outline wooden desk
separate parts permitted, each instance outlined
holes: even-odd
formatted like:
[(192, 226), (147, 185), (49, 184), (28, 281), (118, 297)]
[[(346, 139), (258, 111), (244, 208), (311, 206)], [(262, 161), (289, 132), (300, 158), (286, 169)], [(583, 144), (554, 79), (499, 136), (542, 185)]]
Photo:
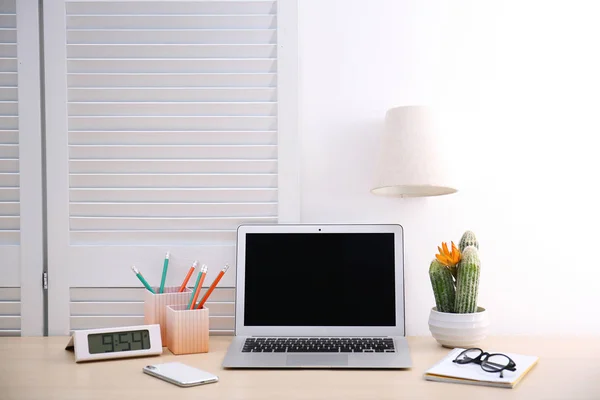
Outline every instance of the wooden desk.
[[(75, 364), (73, 353), (63, 350), (69, 338), (63, 337), (44, 338), (0, 338), (0, 400), (45, 399), (77, 400), (90, 399), (180, 400), (187, 399), (301, 399), (305, 398), (350, 399), (459, 399), (463, 400), (494, 399), (600, 399), (600, 337), (537, 338), (533, 337), (501, 337), (489, 338), (480, 345), (485, 349), (539, 355), (540, 361), (515, 389), (505, 389), (424, 381), (422, 376), (424, 371), (447, 354), (448, 350), (441, 347), (430, 337), (411, 337), (409, 341), (414, 366), (411, 370), (401, 371), (379, 370), (223, 370), (220, 366), (231, 337), (211, 337), (211, 353), (173, 357), (167, 350), (159, 357), (128, 359), (79, 364)], [(150, 363), (170, 362), (176, 360), (215, 373), (220, 377), (220, 382), (204, 386), (181, 388), (142, 373), (141, 368)]]

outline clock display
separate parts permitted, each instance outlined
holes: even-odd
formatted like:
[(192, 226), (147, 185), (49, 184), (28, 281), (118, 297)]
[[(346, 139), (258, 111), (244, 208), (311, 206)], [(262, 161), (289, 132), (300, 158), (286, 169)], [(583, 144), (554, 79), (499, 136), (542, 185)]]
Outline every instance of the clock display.
[(136, 331), (131, 331), (111, 333), (106, 333), (92, 334), (88, 335), (88, 348), (90, 354), (107, 353), (119, 352), (150, 349), (151, 345), (150, 346), (149, 330), (138, 330)]

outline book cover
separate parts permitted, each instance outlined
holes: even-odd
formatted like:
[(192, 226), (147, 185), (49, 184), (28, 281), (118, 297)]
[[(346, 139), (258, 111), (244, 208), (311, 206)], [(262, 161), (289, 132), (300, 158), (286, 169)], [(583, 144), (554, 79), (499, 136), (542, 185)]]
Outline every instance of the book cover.
[(490, 353), (501, 353), (506, 355), (512, 359), (516, 365), (516, 371), (503, 370), (503, 377), (500, 377), (500, 372), (487, 372), (482, 369), (480, 365), (474, 363), (464, 364), (457, 364), (452, 361), (465, 349), (457, 348), (451, 351), (446, 357), (425, 372), (424, 377), (426, 380), (442, 382), (468, 384), (508, 388), (514, 388), (539, 360), (537, 356), (524, 355), (499, 351), (487, 351)]

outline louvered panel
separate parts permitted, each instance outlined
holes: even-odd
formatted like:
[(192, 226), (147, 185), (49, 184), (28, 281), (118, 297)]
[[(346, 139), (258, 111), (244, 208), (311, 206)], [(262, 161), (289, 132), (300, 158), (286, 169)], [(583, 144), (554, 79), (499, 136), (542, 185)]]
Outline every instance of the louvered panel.
[(19, 222), (19, 217), (17, 216), (0, 216), (0, 231), (7, 230), (19, 230), (20, 227)]
[[(0, 87), (4, 88), (8, 88), (17, 87), (18, 78), (18, 74), (14, 72), (6, 72), (0, 71)], [(6, 36), (4, 36), (3, 39), (6, 40)]]
[[(197, 29), (200, 27), (204, 29), (269, 29), (276, 28), (276, 15), (136, 15), (132, 14), (128, 15), (122, 15), (116, 14), (109, 17), (108, 19), (106, 15), (67, 15), (67, 22), (68, 29), (145, 29), (149, 28), (156, 29), (171, 29), (175, 28), (184, 29)], [(0, 17), (0, 25), (2, 20)]]
[[(141, 288), (70, 288), (70, 315), (71, 329), (90, 329), (103, 327), (136, 325), (144, 323), (144, 307), (143, 302), (145, 289)], [(234, 329), (235, 301), (235, 289), (216, 288), (213, 292), (207, 305), (210, 311), (210, 334), (232, 334)], [(205, 293), (208, 289), (204, 287), (200, 293)]]
[(98, 101), (131, 102), (223, 102), (267, 102), (276, 100), (276, 88), (239, 88), (235, 87), (219, 88), (208, 88), (76, 88), (70, 89), (68, 94), (70, 102), (94, 102)]
[[(20, 244), (19, 189), (18, 106), (18, 93), (17, 86), (18, 82), (17, 67), (16, 22), (16, 7), (14, 1), (2, 2), (0, 9), (0, 33), (0, 245), (15, 245)], [(20, 329), (20, 320), (13, 317), (14, 312), (10, 312), (11, 316), (8, 320), (4, 317), (5, 312), (0, 309), (0, 335), (13, 334)], [(9, 303), (2, 303), (4, 299), (0, 290), (0, 305), (7, 307)], [(10, 307), (17, 307), (17, 303), (11, 302)], [(1, 268), (0, 269), (4, 273), (8, 272)], [(10, 252), (15, 253), (11, 248)]]
[(70, 310), (71, 316), (100, 316), (105, 315), (128, 316), (143, 316), (144, 312), (144, 302), (124, 302), (108, 301), (106, 302), (70, 302)]
[[(142, 301), (136, 302), (110, 302), (70, 302), (70, 310), (72, 316), (101, 316), (105, 315), (126, 316), (144, 316), (144, 304)], [(208, 301), (206, 305), (209, 309), (212, 316), (233, 316), (235, 312), (235, 302), (212, 302)], [(2, 304), (0, 301), (0, 313), (2, 309)]]
[[(72, 231), (76, 231), (80, 230), (87, 231), (117, 230), (132, 231), (137, 229), (153, 231), (159, 231), (164, 230), (166, 226), (171, 230), (191, 231), (195, 232), (201, 229), (211, 231), (227, 230), (229, 233), (235, 231), (240, 224), (245, 223), (277, 223), (277, 217), (264, 217), (222, 217), (218, 218), (202, 217), (171, 217), (167, 218), (127, 217), (72, 217), (70, 225)], [(3, 219), (0, 217), (0, 229), (2, 229), (3, 223)], [(8, 227), (11, 221), (4, 221)]]
[(16, 73), (17, 71), (17, 60), (14, 58), (0, 58), (0, 72), (7, 72)]
[[(196, 129), (200, 126), (204, 127), (208, 130), (271, 130), (275, 129), (277, 124), (276, 117), (267, 116), (231, 117), (171, 117), (155, 116), (133, 117), (116, 117), (106, 116), (104, 117), (70, 117), (68, 122), (70, 127), (75, 130), (117, 130), (130, 129), (134, 130), (145, 129), (165, 130), (171, 128), (175, 130), (191, 130)], [(0, 125), (2, 122), (2, 117), (0, 117)]]
[[(1, 256), (0, 263), (0, 285), (5, 286), (0, 288), (0, 301), (4, 300), (9, 301), (20, 300), (21, 271), (20, 267), (21, 263), (21, 250), (20, 246), (21, 238), (21, 234), (20, 229), (0, 229), (0, 252)], [(4, 216), (3, 218), (11, 219), (18, 216)]]
[[(267, 73), (276, 71), (276, 60), (271, 58), (265, 59), (205, 59), (201, 60), (187, 59), (172, 59), (166, 60), (158, 58), (151, 59), (99, 59), (95, 60), (85, 59), (67, 59), (67, 66), (69, 73)], [(7, 63), (6, 71), (16, 71), (16, 63)], [(0, 58), (0, 66), (3, 70), (3, 60)]]
[(16, 101), (18, 97), (18, 89), (15, 87), (0, 87), (0, 101), (4, 102), (7, 101)]
[(19, 230), (0, 230), (0, 244), (5, 245), (18, 245), (20, 242), (20, 234)]
[(3, 173), (14, 173), (18, 172), (19, 168), (19, 163), (18, 159), (12, 158), (14, 159), (0, 159), (0, 172)]
[[(272, 115), (276, 114), (277, 106), (275, 102), (237, 103), (230, 103), (226, 102), (216, 103), (203, 102), (199, 103), (190, 102), (186, 103), (154, 102), (124, 103), (118, 102), (74, 102), (69, 105), (69, 111), (72, 116), (102, 116), (106, 115), (125, 116), (131, 115), (140, 116), (151, 116), (159, 114), (167, 116), (215, 116), (213, 115), (225, 116), (229, 115), (236, 116), (251, 116)], [(0, 114), (2, 110), (2, 106), (0, 104)]]
[(17, 159), (19, 155), (19, 152), (18, 145), (14, 144), (1, 144), (0, 142), (0, 159), (9, 158), (13, 158)]
[(16, 28), (16, 14), (12, 12), (10, 13), (0, 14), (0, 28)]
[(275, 188), (277, 185), (277, 174), (263, 174), (71, 174), (70, 179), (70, 187), (87, 188), (173, 188), (175, 183), (177, 188), (195, 188), (199, 187), (212, 188), (230, 188), (234, 187), (247, 188)]
[(114, 315), (112, 316), (71, 316), (70, 323), (71, 330), (90, 329), (106, 328), (113, 327), (127, 326), (144, 325), (144, 315), (134, 316), (124, 316)]
[[(167, 250), (171, 253), (166, 286), (179, 286), (187, 273), (194, 259), (210, 267), (204, 284), (209, 285), (216, 277), (221, 267), (225, 264), (232, 266), (219, 283), (219, 288), (231, 288), (235, 286), (236, 276), (235, 267), (236, 247), (234, 241), (220, 243), (216, 245), (212, 243), (206, 244), (187, 239), (181, 234), (182, 242), (153, 245), (143, 244), (113, 245), (83, 244), (72, 247), (69, 257), (74, 266), (78, 266), (82, 268), (71, 268), (69, 276), (73, 286), (86, 287), (92, 288), (101, 286), (115, 288), (144, 288), (128, 266), (134, 265), (138, 266), (149, 283), (155, 285), (160, 283), (164, 255)], [(115, 302), (119, 299), (107, 299)]]
[[(178, 146), (136, 145), (71, 145), (69, 149), (71, 159), (170, 159), (234, 159), (276, 159), (277, 155), (277, 146), (273, 145), (254, 145), (250, 146), (234, 145), (220, 146), (214, 145), (198, 146), (200, 145)], [(0, 157), (4, 150), (7, 151), (0, 145)]]
[[(111, 315), (109, 316), (71, 316), (70, 320), (71, 330), (90, 329), (105, 328), (125, 326), (140, 325), (144, 325), (144, 316), (127, 316)], [(211, 316), (209, 318), (210, 333), (214, 330), (220, 331), (224, 330), (233, 331), (234, 327), (234, 317), (230, 316)]]
[(277, 210), (277, 203), (97, 203), (93, 202), (87, 203), (71, 202), (70, 209), (71, 216), (100, 216), (111, 217), (115, 216), (148, 217), (199, 217), (210, 216), (214, 217), (225, 216), (246, 216), (250, 217), (261, 216), (276, 216)]
[(19, 141), (18, 136), (18, 130), (0, 130), (0, 140), (2, 143), (9, 144), (18, 144)]
[(15, 187), (2, 187), (0, 184), (0, 202), (4, 202), (7, 201), (12, 202), (19, 201), (19, 188)]
[[(209, 201), (214, 202), (233, 202), (243, 200), (250, 202), (277, 202), (277, 189), (273, 188), (258, 188), (254, 189), (234, 188), (233, 189), (209, 188), (167, 189), (131, 189), (90, 188), (86, 189), (70, 189), (70, 200), (74, 202), (89, 202), (93, 201), (108, 202), (141, 202), (150, 199), (159, 202), (173, 202), (184, 198), (191, 202)], [(16, 196), (7, 190), (0, 189), (0, 200), (5, 196), (5, 200), (11, 200), (11, 196)]]
[[(277, 82), (276, 73), (159, 73), (73, 73), (68, 75), (68, 86), (73, 88), (96, 87), (183, 87), (187, 88), (202, 87), (246, 87), (250, 88), (263, 87), (274, 87)], [(0, 74), (0, 83), (2, 77)]]
[(20, 302), (18, 301), (6, 301), (0, 300), (0, 315), (3, 316), (16, 316), (20, 315)]
[(113, 243), (128, 243), (128, 245), (146, 245), (150, 244), (179, 245), (195, 246), (199, 243), (209, 246), (215, 246), (225, 244), (235, 244), (236, 236), (236, 230), (229, 231), (203, 230), (196, 229), (187, 231), (183, 230), (137, 230), (106, 230), (96, 231), (92, 230), (78, 231), (71, 230), (70, 238), (74, 243), (92, 245), (107, 245)]
[[(17, 55), (17, 48), (16, 44), (8, 43), (1, 43), (0, 41), (0, 57), (16, 57)], [(269, 57), (272, 56), (272, 53), (266, 53), (269, 54), (265, 57)]]
[[(15, 115), (15, 117), (0, 115), (0, 130), (17, 130), (18, 128), (18, 119)], [(2, 94), (2, 88), (0, 88), (0, 97)]]
[(7, 216), (19, 216), (20, 206), (19, 202), (12, 202), (6, 201), (8, 202), (0, 202), (0, 215)]
[[(103, 58), (162, 58), (166, 59), (191, 58), (218, 58), (276, 58), (276, 44), (247, 44), (243, 45), (229, 44), (149, 44), (145, 45), (139, 44), (113, 44), (109, 45), (97, 44), (69, 44), (67, 48), (67, 55), (71, 58), (90, 58), (94, 59)], [(12, 56), (16, 52), (16, 48), (10, 48), (6, 45), (0, 44), (0, 56)]]
[(139, 29), (113, 30), (90, 30), (68, 30), (67, 35), (68, 42), (74, 44), (134, 44), (138, 45), (149, 44), (232, 44), (271, 44), (276, 42), (276, 29), (229, 29), (225, 30), (217, 29), (163, 29), (159, 31)]
[[(141, 287), (131, 288), (110, 288), (88, 287), (70, 287), (70, 296), (71, 302), (105, 302), (109, 301), (124, 302), (142, 302), (144, 299), (145, 289)], [(216, 302), (235, 302), (235, 289), (217, 287), (210, 296), (210, 300)], [(0, 299), (2, 295), (7, 300), (14, 300), (19, 298), (19, 292), (17, 288), (0, 288)], [(208, 289), (204, 286), (203, 291)], [(3, 290), (7, 293), (3, 295)]]
[(0, 300), (3, 301), (20, 301), (20, 288), (18, 287), (0, 287)]
[(275, 159), (267, 160), (195, 160), (191, 159), (183, 160), (163, 159), (149, 160), (86, 160), (83, 159), (70, 161), (70, 166), (72, 173), (174, 173), (277, 173), (277, 162)]
[[(18, 84), (16, 49), (16, 15), (0, 15), (0, 36), (2, 36), (0, 47), (0, 188), (15, 187), (14, 177), (5, 175), (5, 173), (13, 173), (18, 176), (19, 169), (18, 156), (18, 97), (17, 82)], [(11, 244), (20, 242), (15, 237), (15, 232), (0, 232), (0, 243)], [(14, 6), (14, 2), (8, 2), (2, 12), (15, 14), (10, 9)], [(1, 204), (0, 205), (0, 216), (6, 215)], [(18, 197), (9, 199), (18, 201)]]
[(17, 115), (18, 113), (18, 102), (16, 101), (0, 101), (0, 115), (6, 116)]
[[(20, 336), (21, 322), (21, 317), (20, 288), (16, 287), (0, 287), (0, 336)], [(0, 242), (2, 235), (0, 230)]]
[(67, 100), (69, 138), (70, 228), (71, 243), (90, 244), (190, 244), (213, 245), (234, 243), (238, 225), (250, 222), (277, 222), (277, 110), (277, 10), (275, 1), (107, 2), (66, 2)]
[(0, 43), (15, 43), (16, 41), (16, 29), (2, 28), (0, 28)]
[(21, 324), (21, 320), (20, 316), (16, 316), (8, 315), (10, 316), (0, 315), (0, 331), (3, 330), (20, 330)]
[(0, 2), (0, 13), (7, 14), (15, 14), (16, 12), (16, 4), (15, 0), (10, 0), (12, 1), (6, 1)]
[(70, 144), (77, 145), (87, 145), (91, 144), (104, 145), (112, 144), (116, 145), (121, 144), (127, 144), (144, 143), (148, 145), (193, 145), (204, 144), (208, 145), (219, 144), (227, 145), (232, 144), (277, 144), (277, 131), (234, 131), (230, 132), (224, 131), (132, 131), (125, 132), (113, 131), (70, 131)]
[(140, 14), (142, 9), (145, 14), (162, 14), (166, 15), (189, 14), (251, 14), (271, 14), (276, 12), (276, 1), (205, 1), (189, 2), (185, 1), (173, 2), (146, 1), (142, 2), (129, 2), (121, 1), (119, 2), (108, 2), (104, 3), (92, 2), (70, 2), (66, 4), (67, 14), (76, 14), (91, 15), (98, 14), (102, 15), (107, 14)]
[(20, 182), (20, 178), (18, 173), (11, 172), (13, 173), (0, 172), (0, 187), (6, 187), (15, 188), (19, 186)]

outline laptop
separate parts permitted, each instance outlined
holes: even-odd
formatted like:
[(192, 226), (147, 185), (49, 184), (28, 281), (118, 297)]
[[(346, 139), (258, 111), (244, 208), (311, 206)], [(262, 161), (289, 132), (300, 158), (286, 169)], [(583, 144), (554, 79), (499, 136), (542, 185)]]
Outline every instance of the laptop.
[(235, 322), (235, 335), (222, 364), (226, 368), (411, 368), (411, 359), (405, 333), (403, 262), (403, 231), (401, 225), (347, 225), (338, 224), (316, 225), (307, 224), (293, 225), (241, 225), (237, 232), (237, 280)]

